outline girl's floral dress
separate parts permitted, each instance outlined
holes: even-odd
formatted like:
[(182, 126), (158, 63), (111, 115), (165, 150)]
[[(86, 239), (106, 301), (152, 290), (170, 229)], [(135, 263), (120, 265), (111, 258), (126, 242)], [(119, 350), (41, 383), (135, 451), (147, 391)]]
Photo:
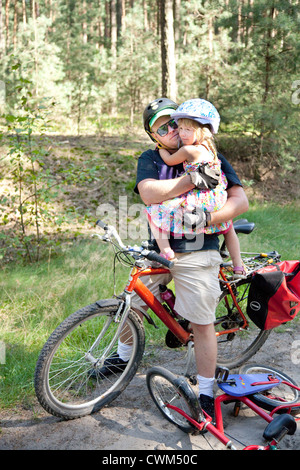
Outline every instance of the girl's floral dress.
[[(153, 224), (163, 231), (174, 234), (195, 234), (204, 233), (208, 234), (219, 233), (226, 233), (231, 225), (231, 221), (207, 227), (196, 227), (188, 225), (184, 223), (184, 216), (186, 212), (191, 212), (196, 208), (204, 211), (213, 212), (222, 208), (227, 200), (227, 180), (225, 174), (221, 171), (220, 183), (212, 190), (204, 190), (194, 189), (182, 195), (158, 204), (153, 204), (146, 207), (146, 211), (147, 215)], [(185, 174), (197, 170), (198, 167), (206, 162), (189, 163), (184, 162)], [(220, 162), (218, 159), (218, 163), (207, 163), (211, 168), (220, 170)]]

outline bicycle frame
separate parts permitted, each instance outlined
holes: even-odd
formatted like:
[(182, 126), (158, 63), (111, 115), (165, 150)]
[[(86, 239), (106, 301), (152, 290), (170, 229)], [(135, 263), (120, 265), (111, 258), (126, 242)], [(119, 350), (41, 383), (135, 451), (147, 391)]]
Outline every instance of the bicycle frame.
[(140, 279), (141, 276), (164, 274), (171, 272), (165, 268), (148, 268), (144, 269), (134, 266), (131, 271), (128, 282), (125, 288), (124, 293), (130, 293), (135, 292), (160, 319), (178, 338), (185, 346), (192, 339), (191, 334), (188, 332), (170, 315), (159, 301), (143, 283)]
[[(140, 277), (151, 275), (166, 274), (170, 272), (168, 268), (141, 268), (135, 265), (131, 270), (128, 282), (125, 288), (124, 292), (128, 294), (132, 293), (134, 291), (146, 304), (160, 319), (175, 336), (185, 345), (192, 339), (191, 334), (184, 329), (166, 310), (161, 303), (143, 283), (140, 279)], [(243, 324), (237, 327), (224, 330), (220, 332), (216, 332), (216, 336), (218, 337), (222, 335), (236, 332), (246, 328), (248, 326), (248, 322), (241, 309), (237, 301), (232, 288), (230, 284), (227, 280), (226, 276), (222, 268), (220, 268), (220, 276), (225, 283), (231, 297), (241, 317)], [(228, 305), (228, 301), (225, 297), (225, 304)]]

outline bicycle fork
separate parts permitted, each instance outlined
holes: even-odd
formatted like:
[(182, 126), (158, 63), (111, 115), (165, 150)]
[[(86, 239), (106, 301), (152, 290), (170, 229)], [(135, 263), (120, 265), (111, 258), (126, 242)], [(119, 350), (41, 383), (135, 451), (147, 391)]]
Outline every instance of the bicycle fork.
[[(111, 351), (115, 343), (121, 334), (123, 328), (128, 316), (131, 304), (130, 298), (130, 294), (124, 293), (124, 300), (120, 301), (120, 304), (117, 313), (113, 316), (108, 316), (106, 322), (100, 333), (90, 348), (85, 355), (85, 359), (93, 364), (94, 367), (98, 367), (103, 365), (104, 361), (107, 357)], [(111, 341), (106, 347), (103, 352), (101, 356), (97, 360), (93, 355), (93, 350), (97, 347), (107, 331), (112, 322), (119, 323), (119, 325)]]

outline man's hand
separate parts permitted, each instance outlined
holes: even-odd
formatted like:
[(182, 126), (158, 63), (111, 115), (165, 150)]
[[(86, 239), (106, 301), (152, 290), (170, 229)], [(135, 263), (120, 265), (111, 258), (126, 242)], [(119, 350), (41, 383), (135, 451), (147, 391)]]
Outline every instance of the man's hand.
[(220, 171), (218, 170), (214, 170), (210, 168), (209, 168), (206, 163), (205, 165), (199, 166), (198, 171), (190, 172), (189, 174), (191, 178), (192, 183), (195, 185), (195, 188), (200, 189), (213, 189), (218, 185), (220, 176)]

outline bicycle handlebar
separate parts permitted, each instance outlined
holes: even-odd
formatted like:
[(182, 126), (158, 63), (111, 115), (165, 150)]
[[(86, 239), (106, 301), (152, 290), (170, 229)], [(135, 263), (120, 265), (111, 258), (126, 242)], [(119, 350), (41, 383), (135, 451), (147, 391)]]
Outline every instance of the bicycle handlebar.
[(109, 230), (108, 229), (109, 226), (102, 221), (101, 220), (97, 220), (96, 225), (99, 226), (105, 230)]
[(167, 268), (171, 268), (174, 266), (174, 262), (168, 260), (162, 257), (156, 252), (152, 250), (153, 251), (149, 251), (147, 255), (145, 256), (148, 260), (155, 261), (167, 267)]
[(131, 253), (133, 252), (138, 253), (145, 258), (149, 259), (148, 260), (157, 262), (160, 264), (165, 266), (170, 269), (174, 266), (174, 262), (168, 260), (159, 255), (156, 251), (152, 250), (146, 250), (144, 246), (136, 247), (128, 246), (126, 247), (123, 243), (115, 227), (105, 224), (103, 221), (99, 220), (95, 224), (106, 231), (105, 235), (102, 238), (102, 240), (109, 241), (111, 236), (115, 238), (119, 245), (122, 250)]

